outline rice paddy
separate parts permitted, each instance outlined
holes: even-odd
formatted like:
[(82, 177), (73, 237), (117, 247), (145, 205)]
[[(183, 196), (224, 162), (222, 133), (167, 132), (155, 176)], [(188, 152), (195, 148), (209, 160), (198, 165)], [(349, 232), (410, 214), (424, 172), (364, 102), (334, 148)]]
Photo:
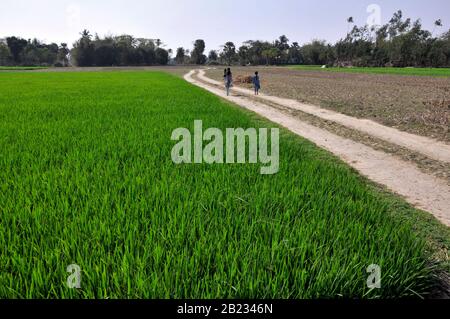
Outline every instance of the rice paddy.
[[(394, 197), (383, 193), (337, 159), (307, 141), (281, 129), (279, 173), (261, 176), (259, 164), (174, 164), (171, 158), (172, 130), (182, 127), (193, 128), (195, 120), (202, 120), (204, 127), (227, 128), (274, 128), (273, 124), (222, 100), (171, 75), (159, 72), (83, 72), (48, 73), (0, 73), (0, 298), (361, 298), (428, 297), (436, 285), (436, 266), (431, 260), (431, 250), (424, 235), (415, 231), (416, 225), (401, 216), (421, 214)], [(67, 265), (78, 264), (82, 270), (81, 289), (67, 288)], [(381, 266), (381, 289), (372, 289), (367, 286), (367, 268), (373, 264)]]
[(29, 71), (46, 69), (49, 67), (45, 67), (27, 66), (0, 66), (0, 71)]

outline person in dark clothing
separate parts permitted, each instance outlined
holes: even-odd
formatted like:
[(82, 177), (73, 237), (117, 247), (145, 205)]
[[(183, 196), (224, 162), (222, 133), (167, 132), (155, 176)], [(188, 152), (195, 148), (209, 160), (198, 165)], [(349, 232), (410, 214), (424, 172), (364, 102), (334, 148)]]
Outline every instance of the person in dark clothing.
[(227, 96), (229, 96), (231, 87), (232, 87), (233, 78), (232, 77), (232, 73), (230, 68), (228, 68), (224, 77), (225, 78), (225, 82), (226, 92)]
[(261, 87), (260, 83), (259, 72), (255, 72), (255, 76), (252, 78), (253, 86), (254, 84), (255, 95), (259, 95), (259, 91)]

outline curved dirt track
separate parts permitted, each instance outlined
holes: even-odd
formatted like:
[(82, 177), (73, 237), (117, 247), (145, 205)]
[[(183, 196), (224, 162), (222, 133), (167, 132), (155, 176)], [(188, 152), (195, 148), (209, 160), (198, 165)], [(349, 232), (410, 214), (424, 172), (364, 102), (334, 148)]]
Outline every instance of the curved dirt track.
[[(193, 70), (184, 76), (187, 81), (212, 93), (252, 111), (268, 119), (313, 142), (317, 145), (333, 153), (362, 174), (375, 182), (385, 186), (392, 191), (404, 197), (408, 202), (416, 207), (432, 213), (436, 218), (450, 227), (450, 187), (443, 181), (420, 171), (416, 166), (405, 162), (389, 154), (375, 150), (365, 145), (336, 135), (311, 125), (263, 103), (261, 99), (257, 101), (241, 96), (227, 96), (223, 90), (207, 84), (205, 82), (217, 85), (222, 83), (207, 78), (201, 70), (198, 77), (201, 81), (192, 78), (197, 70)], [(249, 90), (240, 88), (233, 88), (233, 90), (247, 95), (254, 93)], [(436, 154), (445, 158), (446, 152)], [(317, 108), (317, 113), (323, 109)], [(278, 105), (280, 101), (276, 97)], [(267, 99), (268, 95), (262, 97)]]
[[(386, 141), (390, 143), (398, 145), (417, 152), (439, 161), (450, 163), (450, 145), (425, 137), (416, 135), (398, 130), (394, 128), (383, 125), (370, 120), (356, 118), (312, 105), (301, 103), (295, 100), (266, 95), (261, 93), (257, 98), (264, 100), (307, 113), (326, 120), (332, 121), (345, 126), (349, 128), (363, 132)], [(199, 70), (198, 78), (202, 81), (216, 85), (223, 84), (207, 77), (204, 70)], [(252, 91), (244, 88), (234, 87), (234, 91), (252, 96)]]

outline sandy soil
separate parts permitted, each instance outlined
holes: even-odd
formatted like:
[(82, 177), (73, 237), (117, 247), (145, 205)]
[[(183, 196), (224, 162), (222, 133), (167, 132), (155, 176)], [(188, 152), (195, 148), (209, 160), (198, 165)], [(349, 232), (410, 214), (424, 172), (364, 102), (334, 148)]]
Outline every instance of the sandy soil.
[[(261, 75), (263, 92), (275, 96), (293, 99), (303, 103), (315, 105), (354, 117), (370, 119), (378, 123), (418, 135), (426, 136), (445, 141), (450, 143), (450, 78), (437, 78), (422, 76), (412, 76), (357, 74), (296, 70), (280, 67), (257, 67)], [(248, 67), (233, 68), (234, 75), (251, 75), (257, 69)], [(224, 71), (219, 68), (215, 70), (207, 70), (207, 76), (220, 81)]]
[(317, 145), (335, 154), (362, 174), (375, 182), (385, 186), (392, 191), (404, 197), (408, 202), (416, 207), (432, 213), (436, 218), (450, 227), (450, 187), (442, 180), (422, 172), (414, 165), (403, 161), (394, 156), (371, 148), (363, 144), (336, 135), (325, 130), (306, 123), (263, 102), (263, 100), (257, 101), (248, 97), (239, 89), (240, 95), (233, 94), (227, 97), (224, 91), (195, 77), (196, 71), (191, 71), (184, 76), (186, 80), (219, 96), (257, 113), (268, 119), (313, 142)]

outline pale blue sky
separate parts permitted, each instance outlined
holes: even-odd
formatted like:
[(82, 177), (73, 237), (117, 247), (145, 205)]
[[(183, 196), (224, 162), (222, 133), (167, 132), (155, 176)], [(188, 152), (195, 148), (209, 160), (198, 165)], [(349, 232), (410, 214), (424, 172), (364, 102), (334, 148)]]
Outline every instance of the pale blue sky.
[(49, 42), (67, 42), (71, 45), (78, 37), (79, 32), (85, 28), (102, 35), (109, 34), (131, 34), (137, 37), (160, 38), (167, 44), (167, 48), (175, 49), (179, 46), (190, 48), (195, 39), (201, 38), (206, 41), (207, 50), (216, 49), (227, 40), (231, 40), (237, 45), (248, 39), (272, 40), (282, 34), (286, 34), (290, 40), (305, 43), (314, 38), (324, 39), (333, 42), (344, 36), (347, 31), (346, 18), (352, 15), (359, 26), (365, 24), (369, 15), (366, 8), (371, 4), (377, 4), (381, 10), (381, 22), (385, 23), (397, 9), (402, 9), (405, 15), (414, 19), (421, 18), (426, 29), (433, 30), (433, 22), (440, 17), (445, 25), (438, 32), (450, 29), (450, 1), (446, 0), (343, 0), (339, 1), (333, 0), (211, 0), (154, 0), (148, 1), (134, 0), (0, 0), (0, 38), (15, 34), (27, 38), (36, 38)]

